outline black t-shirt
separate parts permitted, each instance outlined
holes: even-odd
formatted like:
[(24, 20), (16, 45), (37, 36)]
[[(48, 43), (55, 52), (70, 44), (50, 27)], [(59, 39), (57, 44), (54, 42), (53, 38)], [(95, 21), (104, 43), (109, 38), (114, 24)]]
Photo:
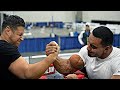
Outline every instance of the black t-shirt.
[(4, 79), (8, 80), (11, 79), (9, 80), (16, 79), (20, 79), (17, 77), (8, 70), (9, 67), (12, 62), (13, 62), (21, 56), (21, 54), (19, 52), (17, 47), (3, 40), (0, 40), (0, 79)]

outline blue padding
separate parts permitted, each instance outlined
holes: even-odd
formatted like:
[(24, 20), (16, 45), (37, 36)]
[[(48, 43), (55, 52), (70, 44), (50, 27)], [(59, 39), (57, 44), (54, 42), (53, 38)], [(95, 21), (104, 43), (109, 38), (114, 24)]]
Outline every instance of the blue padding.
[(76, 36), (74, 37), (61, 37), (60, 41), (61, 43), (60, 42), (61, 50), (75, 49), (80, 49), (81, 47), (81, 46), (78, 41), (77, 37)]
[(74, 33), (74, 36), (78, 36), (79, 34), (76, 30)]
[(36, 25), (34, 26), (41, 27), (46, 26), (47, 27), (48, 26), (47, 22), (36, 22)]
[[(53, 37), (41, 38), (34, 38), (24, 39), (24, 41), (22, 41), (19, 47), (20, 48), (18, 48), (21, 53), (28, 52), (40, 52), (45, 51), (46, 45), (51, 41), (57, 41), (55, 42), (59, 43), (58, 41), (60, 40), (60, 49), (63, 50), (75, 49), (79, 49), (83, 46), (78, 42), (78, 37), (76, 36), (72, 37), (66, 36), (68, 37), (64, 36), (58, 38), (58, 36), (55, 37), (51, 38)], [(119, 34), (115, 34), (114, 37), (113, 46), (118, 47), (120, 47), (120, 35)]]
[(59, 28), (63, 28), (64, 24), (63, 22), (48, 22), (49, 27), (50, 26), (53, 25), (53, 27)]
[(118, 47), (120, 46), (120, 34), (114, 34), (113, 46)]
[(58, 44), (58, 37), (53, 38), (47, 37), (49, 38), (34, 38), (24, 39), (24, 41), (22, 41), (19, 47), (20, 48), (18, 48), (21, 53), (30, 52), (38, 52), (45, 51), (46, 45), (51, 41), (56, 41)]

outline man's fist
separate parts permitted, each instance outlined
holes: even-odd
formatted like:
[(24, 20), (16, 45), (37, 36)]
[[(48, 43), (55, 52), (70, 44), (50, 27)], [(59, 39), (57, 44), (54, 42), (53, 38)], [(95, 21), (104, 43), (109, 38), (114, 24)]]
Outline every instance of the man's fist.
[(46, 53), (47, 57), (48, 55), (54, 53), (58, 53), (59, 52), (59, 48), (58, 44), (54, 41), (51, 41), (50, 43), (46, 45), (46, 51), (45, 49)]
[(77, 75), (75, 74), (67, 74), (69, 75), (65, 76), (65, 79), (78, 79)]

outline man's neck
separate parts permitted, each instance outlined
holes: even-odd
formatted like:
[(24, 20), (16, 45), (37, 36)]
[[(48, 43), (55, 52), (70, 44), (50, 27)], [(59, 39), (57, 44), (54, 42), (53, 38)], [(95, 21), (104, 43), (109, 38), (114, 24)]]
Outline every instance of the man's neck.
[(103, 58), (100, 59), (103, 59), (109, 56), (111, 53), (113, 49), (112, 45), (111, 48), (107, 51), (108, 52), (104, 54)]
[(9, 41), (5, 35), (4, 37), (3, 33), (0, 37), (0, 40), (3, 40), (9, 43)]

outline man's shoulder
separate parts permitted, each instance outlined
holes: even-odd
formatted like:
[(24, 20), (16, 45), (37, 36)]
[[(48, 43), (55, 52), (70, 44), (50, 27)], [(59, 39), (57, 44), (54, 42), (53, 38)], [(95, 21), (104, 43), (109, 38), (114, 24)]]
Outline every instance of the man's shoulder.
[(5, 46), (10, 47), (17, 47), (13, 45), (14, 44), (8, 43), (8, 42), (4, 40), (0, 40), (0, 46), (2, 46), (7, 47)]
[(79, 52), (83, 54), (83, 53), (87, 53), (87, 45), (86, 45), (82, 47)]
[(17, 50), (17, 48), (13, 45), (12, 44), (7, 42), (3, 40), (0, 40), (0, 51), (6, 53)]
[(4, 40), (0, 40), (0, 46), (5, 45), (3, 46), (10, 45), (8, 46), (13, 45)]
[(82, 49), (87, 49), (87, 45), (86, 45), (82, 47), (80, 48)]

